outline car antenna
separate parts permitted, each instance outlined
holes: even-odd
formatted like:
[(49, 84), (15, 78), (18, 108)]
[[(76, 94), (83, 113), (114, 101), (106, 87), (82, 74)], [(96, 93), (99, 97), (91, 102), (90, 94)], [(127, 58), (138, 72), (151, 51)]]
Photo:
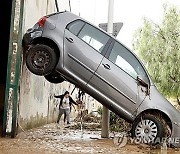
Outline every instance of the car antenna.
[(55, 3), (56, 7), (58, 13), (59, 11), (59, 9), (57, 0), (55, 0)]

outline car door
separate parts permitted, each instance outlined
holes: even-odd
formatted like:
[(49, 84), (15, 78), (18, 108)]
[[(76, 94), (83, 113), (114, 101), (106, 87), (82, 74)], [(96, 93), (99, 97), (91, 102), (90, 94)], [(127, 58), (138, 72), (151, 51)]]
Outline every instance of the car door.
[(119, 114), (123, 114), (125, 116), (132, 116), (132, 115), (136, 109), (145, 98), (147, 94), (146, 92), (146, 88), (140, 85), (137, 79), (138, 76), (144, 78), (148, 79), (146, 72), (142, 66), (142, 65), (138, 60), (135, 55), (131, 53), (128, 49), (118, 42), (114, 42), (112, 49), (103, 59), (99, 67), (92, 78), (89, 83), (89, 85), (93, 87), (99, 91), (105, 96), (109, 98), (112, 102), (111, 101), (109, 105), (112, 109), (114, 107), (117, 112), (118, 109)]
[(64, 39), (64, 66), (73, 76), (79, 80), (83, 81), (86, 83), (88, 82), (99, 65), (105, 53), (104, 48), (110, 39), (110, 37), (106, 34), (97, 28), (85, 22), (80, 20), (77, 20), (69, 24), (65, 30)]

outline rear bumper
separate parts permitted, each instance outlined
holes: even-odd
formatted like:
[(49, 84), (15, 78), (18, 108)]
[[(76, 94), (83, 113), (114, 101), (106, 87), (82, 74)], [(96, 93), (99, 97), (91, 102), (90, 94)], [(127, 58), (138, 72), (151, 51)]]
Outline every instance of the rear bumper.
[(27, 49), (29, 45), (32, 41), (31, 36), (30, 38), (30, 34), (26, 33), (25, 33), (23, 37), (22, 44), (22, 45), (24, 49), (24, 50), (28, 50)]
[(36, 24), (35, 26), (34, 24), (34, 27), (30, 29), (28, 29), (26, 33), (25, 33), (23, 37), (22, 44), (23, 48), (26, 50), (30, 44), (32, 44), (34, 39), (42, 36), (42, 27), (40, 27), (40, 26)]
[(180, 126), (179, 126), (175, 124), (173, 124), (172, 136), (171, 137), (169, 142), (174, 146), (180, 148)]

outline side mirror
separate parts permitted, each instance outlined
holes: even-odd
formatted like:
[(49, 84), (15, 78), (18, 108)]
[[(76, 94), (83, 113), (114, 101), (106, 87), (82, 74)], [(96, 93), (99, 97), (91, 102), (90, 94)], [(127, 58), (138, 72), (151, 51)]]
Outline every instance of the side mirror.
[(144, 80), (143, 77), (139, 76), (137, 76), (138, 85), (139, 84), (145, 87), (146, 87), (150, 84), (146, 83), (146, 82), (145, 78)]
[(150, 87), (148, 82), (147, 79), (144, 79), (139, 76), (137, 76), (137, 84), (142, 86), (146, 88), (147, 90), (146, 91), (146, 95), (149, 95), (150, 93)]

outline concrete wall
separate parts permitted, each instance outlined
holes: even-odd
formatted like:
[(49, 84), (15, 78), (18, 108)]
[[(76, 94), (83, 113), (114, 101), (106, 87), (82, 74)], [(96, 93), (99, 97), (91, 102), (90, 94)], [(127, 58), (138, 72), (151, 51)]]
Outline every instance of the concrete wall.
[[(57, 120), (58, 110), (59, 99), (53, 98), (54, 94), (59, 95), (63, 93), (67, 90), (71, 92), (75, 86), (67, 82), (64, 82), (60, 84), (52, 84), (46, 81), (44, 77), (41, 77), (34, 75), (27, 70), (24, 59), (23, 58), (22, 65), (20, 83), (20, 91), (18, 111), (18, 131), (21, 131), (21, 128), (28, 129), (39, 126), (44, 124), (53, 122)], [(33, 26), (41, 17), (47, 14), (52, 13), (56, 11), (54, 0), (25, 0), (24, 17), (23, 34), (29, 28)], [(98, 105), (93, 104), (99, 104), (98, 102), (90, 103), (95, 100), (86, 94), (85, 96), (86, 108), (91, 112)], [(66, 10), (68, 0), (66, 4), (65, 1), (62, 3), (60, 3), (60, 10)], [(78, 92), (76, 88), (72, 96), (76, 101)], [(72, 117), (74, 117), (78, 114), (72, 111)], [(63, 8), (63, 4), (64, 6), (65, 8)]]
[[(34, 75), (27, 70), (24, 59), (23, 58), (20, 85), (20, 91), (19, 102), (18, 115), (19, 113), (18, 120), (18, 125), (20, 125), (23, 129), (27, 129), (42, 125), (43, 124), (48, 123), (54, 121), (57, 117), (57, 113), (56, 106), (57, 100), (55, 100), (53, 96), (56, 91), (64, 92), (62, 91), (66, 89), (62, 88), (61, 84), (59, 84), (55, 85), (51, 84), (44, 79), (44, 77), (41, 77)], [(29, 28), (33, 26), (41, 17), (47, 14), (52, 13), (56, 11), (55, 4), (54, 0), (25, 0), (24, 15), (23, 34)]]

